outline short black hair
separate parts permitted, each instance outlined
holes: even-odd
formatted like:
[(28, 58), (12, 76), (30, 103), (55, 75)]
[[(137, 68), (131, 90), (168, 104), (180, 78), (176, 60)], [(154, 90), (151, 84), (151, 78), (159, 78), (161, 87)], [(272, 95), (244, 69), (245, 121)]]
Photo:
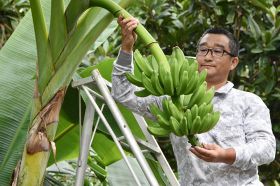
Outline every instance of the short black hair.
[(203, 37), (207, 34), (220, 34), (224, 35), (229, 39), (229, 43), (230, 53), (233, 54), (234, 57), (237, 57), (239, 54), (239, 43), (232, 33), (227, 30), (223, 28), (219, 28), (215, 27), (216, 28), (210, 28), (205, 31), (200, 38), (198, 42), (198, 46), (200, 42)]

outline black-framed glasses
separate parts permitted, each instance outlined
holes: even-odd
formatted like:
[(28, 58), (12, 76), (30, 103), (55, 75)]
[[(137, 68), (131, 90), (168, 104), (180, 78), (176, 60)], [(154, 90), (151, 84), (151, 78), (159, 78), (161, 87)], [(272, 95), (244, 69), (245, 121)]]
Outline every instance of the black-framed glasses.
[(221, 48), (211, 48), (203, 47), (199, 47), (197, 50), (197, 55), (202, 56), (206, 56), (209, 52), (210, 51), (211, 51), (211, 55), (214, 57), (223, 57), (224, 54), (230, 55), (232, 57), (236, 56), (231, 53)]

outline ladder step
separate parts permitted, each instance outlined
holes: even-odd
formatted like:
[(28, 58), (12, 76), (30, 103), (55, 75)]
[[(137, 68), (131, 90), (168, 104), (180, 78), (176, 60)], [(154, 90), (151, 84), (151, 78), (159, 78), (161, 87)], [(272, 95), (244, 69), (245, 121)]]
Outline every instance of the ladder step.
[[(135, 138), (136, 142), (141, 145), (144, 149), (157, 154), (161, 154), (160, 149), (157, 147), (141, 139), (137, 138)], [(124, 136), (122, 136), (117, 139), (123, 144), (126, 144), (128, 146), (127, 144), (122, 141), (125, 140)]]
[(88, 84), (94, 82), (95, 82), (95, 81), (91, 75), (90, 77), (79, 79), (71, 82), (73, 83), (71, 84), (73, 88), (79, 87), (79, 86)]

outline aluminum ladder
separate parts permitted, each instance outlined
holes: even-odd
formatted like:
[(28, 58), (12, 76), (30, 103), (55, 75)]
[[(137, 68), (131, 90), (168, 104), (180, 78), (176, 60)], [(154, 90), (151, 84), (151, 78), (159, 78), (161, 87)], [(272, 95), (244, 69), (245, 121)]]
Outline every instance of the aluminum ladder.
[[(143, 172), (147, 180), (151, 186), (155, 186), (159, 185), (140, 148), (138, 144), (140, 144), (150, 151), (154, 153), (166, 176), (169, 181), (170, 185), (175, 186), (179, 186), (178, 181), (166, 159), (158, 144), (156, 140), (147, 130), (147, 124), (143, 117), (133, 112), (133, 114), (141, 129), (147, 141), (139, 139), (135, 139), (133, 135), (110, 93), (108, 87), (111, 87), (111, 83), (105, 80), (101, 75), (97, 69), (92, 71), (92, 76), (87, 78), (79, 79), (72, 82), (72, 87), (77, 88), (84, 91), (84, 92), (88, 98), (88, 102), (86, 103), (86, 107), (82, 129), (80, 153), (79, 155), (76, 176), (77, 174), (75, 185), (79, 186), (83, 185), (85, 173), (87, 165), (87, 159), (89, 151), (92, 132), (93, 124), (94, 113), (96, 112), (110, 134), (117, 146), (135, 181), (136, 181), (137, 185), (141, 185), (130, 164), (127, 158), (121, 145), (122, 139), (126, 139), (127, 142)], [(116, 136), (95, 100), (96, 98), (104, 101), (109, 108), (121, 131), (123, 135), (121, 139)], [(93, 83), (98, 87), (100, 94), (93, 90), (88, 87), (88, 85)]]

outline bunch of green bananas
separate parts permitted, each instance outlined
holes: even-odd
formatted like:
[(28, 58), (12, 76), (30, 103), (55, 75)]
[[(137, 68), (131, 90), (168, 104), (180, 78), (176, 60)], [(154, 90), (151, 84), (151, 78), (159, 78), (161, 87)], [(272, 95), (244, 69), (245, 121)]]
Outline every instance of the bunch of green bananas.
[[(202, 133), (206, 132), (213, 128), (218, 121), (220, 116), (219, 112), (213, 112), (213, 106), (211, 102), (214, 93), (213, 88), (203, 92), (203, 90), (206, 85), (202, 84), (196, 93), (191, 95), (181, 95), (178, 100), (176, 105), (172, 99), (167, 98), (162, 101), (162, 109), (161, 109), (153, 103), (150, 107), (150, 110), (157, 120), (157, 124), (152, 126), (148, 127), (149, 132), (156, 136), (168, 136), (172, 132), (178, 136), (191, 136)], [(199, 101), (194, 102), (198, 99)]]
[(164, 95), (175, 96), (179, 96), (185, 94), (189, 94), (193, 92), (195, 88), (202, 84), (208, 72), (204, 71), (198, 74), (197, 67), (198, 69), (197, 63), (192, 60), (185, 58), (184, 54), (179, 47), (174, 47), (173, 50), (172, 55), (168, 57), (169, 64), (165, 65), (158, 65), (158, 63), (152, 56), (148, 58), (143, 57), (137, 49), (134, 53), (134, 59), (136, 67), (140, 70), (141, 78), (131, 73), (126, 73), (126, 76), (129, 81), (139, 87), (143, 87), (145, 89), (135, 92), (135, 94), (140, 97), (145, 97), (151, 95), (159, 96)]
[(145, 97), (151, 95), (159, 96), (164, 95), (169, 95), (170, 97), (162, 100), (162, 109), (155, 105), (150, 105), (150, 110), (157, 120), (157, 124), (148, 126), (148, 129), (150, 133), (156, 136), (168, 136), (171, 132), (178, 136), (187, 136), (192, 145), (197, 145), (198, 142), (195, 136), (197, 134), (206, 132), (213, 128), (218, 121), (220, 116), (220, 112), (214, 112), (211, 101), (214, 95), (214, 89), (212, 88), (208, 90), (205, 80), (207, 74), (206, 70), (199, 73), (198, 70), (198, 64), (193, 60), (188, 60), (179, 47), (174, 47), (171, 55), (167, 56), (168, 64), (161, 64), (155, 60), (154, 56), (143, 57), (137, 49), (134, 53), (135, 63), (140, 72), (140, 79), (135, 75), (130, 73), (126, 73), (126, 76), (129, 81), (139, 87), (143, 87), (143, 89), (134, 93), (140, 97)]

